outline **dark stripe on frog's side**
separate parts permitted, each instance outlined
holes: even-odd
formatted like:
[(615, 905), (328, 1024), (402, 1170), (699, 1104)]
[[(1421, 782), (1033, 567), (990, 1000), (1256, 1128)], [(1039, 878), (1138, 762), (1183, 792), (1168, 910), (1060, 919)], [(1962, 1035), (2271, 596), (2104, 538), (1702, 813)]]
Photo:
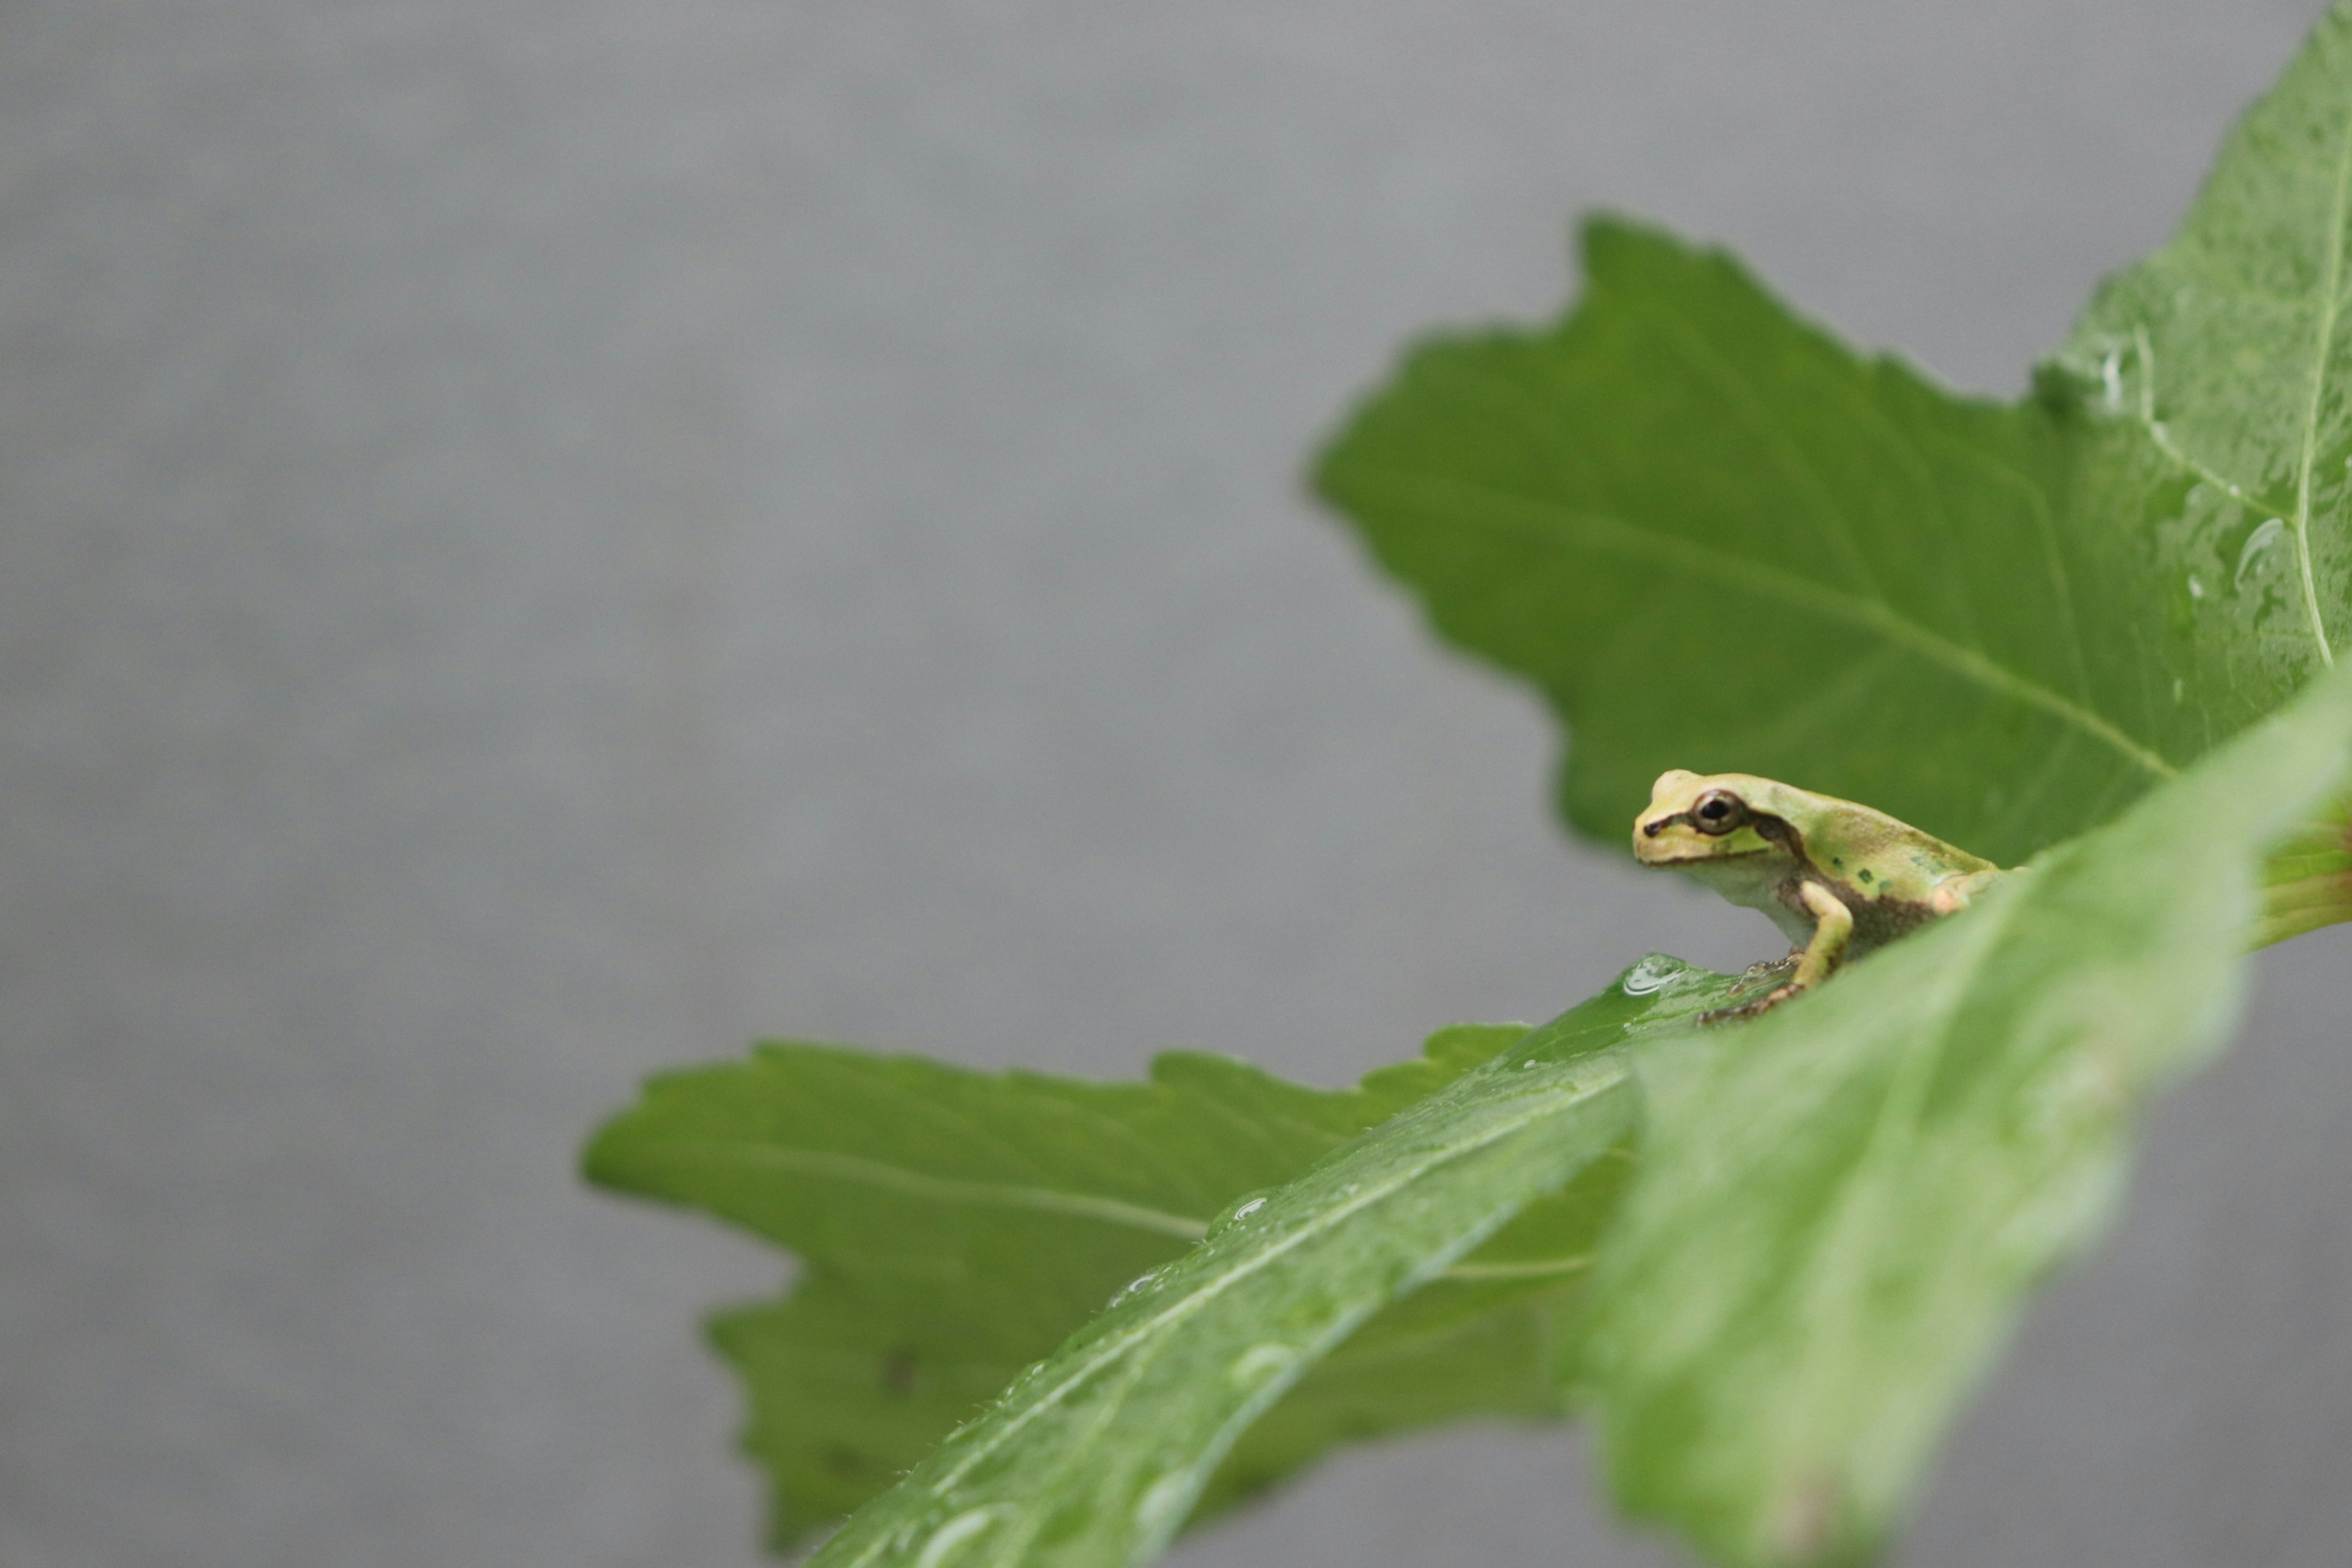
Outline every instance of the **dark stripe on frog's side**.
[(1811, 919), (1797, 894), (1799, 884), (1809, 879), (1827, 889), (1844, 905), (1853, 919), (1853, 949), (1856, 957), (1927, 924), (1935, 917), (1929, 907), (1920, 901), (1885, 897), (1822, 869), (1810, 857), (1801, 831), (1784, 818), (1751, 810), (1750, 826), (1762, 837), (1784, 845), (1801, 868), (1780, 893), (1781, 903), (1804, 919)]
[(1853, 914), (1854, 924), (1853, 940), (1855, 955), (1877, 948), (1925, 925), (1937, 917), (1927, 905), (1915, 900), (1888, 899), (1856, 901), (1853, 889), (1833, 881), (1828, 885)]

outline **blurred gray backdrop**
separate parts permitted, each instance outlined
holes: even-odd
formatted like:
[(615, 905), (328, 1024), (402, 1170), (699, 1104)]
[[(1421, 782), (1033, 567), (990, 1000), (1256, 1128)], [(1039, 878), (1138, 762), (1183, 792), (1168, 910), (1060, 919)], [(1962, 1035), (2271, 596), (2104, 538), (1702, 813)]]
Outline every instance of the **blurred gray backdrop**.
[[(2286, 59), (2318, 0), (672, 0), (672, 4), (5, 0), (0, 34), (0, 1559), (12, 1566), (749, 1565), (757, 1488), (729, 1449), (737, 1402), (695, 1334), (705, 1308), (778, 1287), (782, 1263), (705, 1225), (584, 1193), (572, 1151), (644, 1073), (782, 1032), (1113, 1076), (1169, 1044), (1230, 1049), (1325, 1084), (1402, 1055), (1441, 1021), (1547, 1016), (1652, 946), (1727, 963), (1773, 949), (1766, 924), (1561, 837), (1544, 810), (1554, 741), (1527, 696), (1439, 652), (1297, 482), (1309, 447), (1413, 331), (1558, 307), (1570, 214), (1606, 205), (1735, 244), (1802, 308), (1971, 389), (2012, 394), (2098, 277), (2166, 235), (2230, 117)], [(2340, 1564), (2352, 1555), (2352, 982), (2341, 928), (2268, 956), (2243, 1047), (2163, 1111), (2122, 1234), (2047, 1300), (1957, 1442), (1904, 1561), (1916, 1568)], [(1605, 1517), (1574, 1434), (1473, 1430), (1359, 1452), (1175, 1553), (1181, 1568), (1669, 1563)]]

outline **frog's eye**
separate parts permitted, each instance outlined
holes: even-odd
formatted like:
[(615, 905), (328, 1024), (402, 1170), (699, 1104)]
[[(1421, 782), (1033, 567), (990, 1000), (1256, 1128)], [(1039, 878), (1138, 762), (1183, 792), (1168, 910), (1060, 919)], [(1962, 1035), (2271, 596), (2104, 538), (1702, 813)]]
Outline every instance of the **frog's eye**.
[(1708, 836), (1719, 836), (1729, 833), (1747, 822), (1749, 816), (1748, 809), (1740, 798), (1727, 791), (1715, 790), (1702, 795), (1690, 811), (1690, 818), (1696, 830)]

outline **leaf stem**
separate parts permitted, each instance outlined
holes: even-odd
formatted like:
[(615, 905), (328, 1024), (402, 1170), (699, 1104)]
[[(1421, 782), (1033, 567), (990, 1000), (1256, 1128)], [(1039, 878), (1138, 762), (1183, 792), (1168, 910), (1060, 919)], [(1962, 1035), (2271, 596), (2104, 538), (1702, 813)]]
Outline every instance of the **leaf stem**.
[(2261, 910), (2248, 944), (2250, 952), (2333, 924), (2352, 921), (2352, 801), (2339, 803), (2321, 819), (2304, 826), (2273, 849), (2265, 863)]

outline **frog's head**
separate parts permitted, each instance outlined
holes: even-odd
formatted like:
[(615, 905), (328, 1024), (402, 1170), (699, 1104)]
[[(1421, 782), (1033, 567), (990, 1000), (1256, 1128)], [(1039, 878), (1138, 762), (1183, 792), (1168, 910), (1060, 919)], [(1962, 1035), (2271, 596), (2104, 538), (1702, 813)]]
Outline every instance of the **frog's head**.
[(1771, 832), (1780, 822), (1750, 804), (1759, 791), (1769, 789), (1769, 782), (1743, 774), (1702, 775), (1685, 770), (1670, 770), (1654, 782), (1650, 805), (1637, 817), (1632, 840), (1637, 859), (1646, 865), (1684, 867), (1750, 856), (1787, 856), (1785, 835)]

